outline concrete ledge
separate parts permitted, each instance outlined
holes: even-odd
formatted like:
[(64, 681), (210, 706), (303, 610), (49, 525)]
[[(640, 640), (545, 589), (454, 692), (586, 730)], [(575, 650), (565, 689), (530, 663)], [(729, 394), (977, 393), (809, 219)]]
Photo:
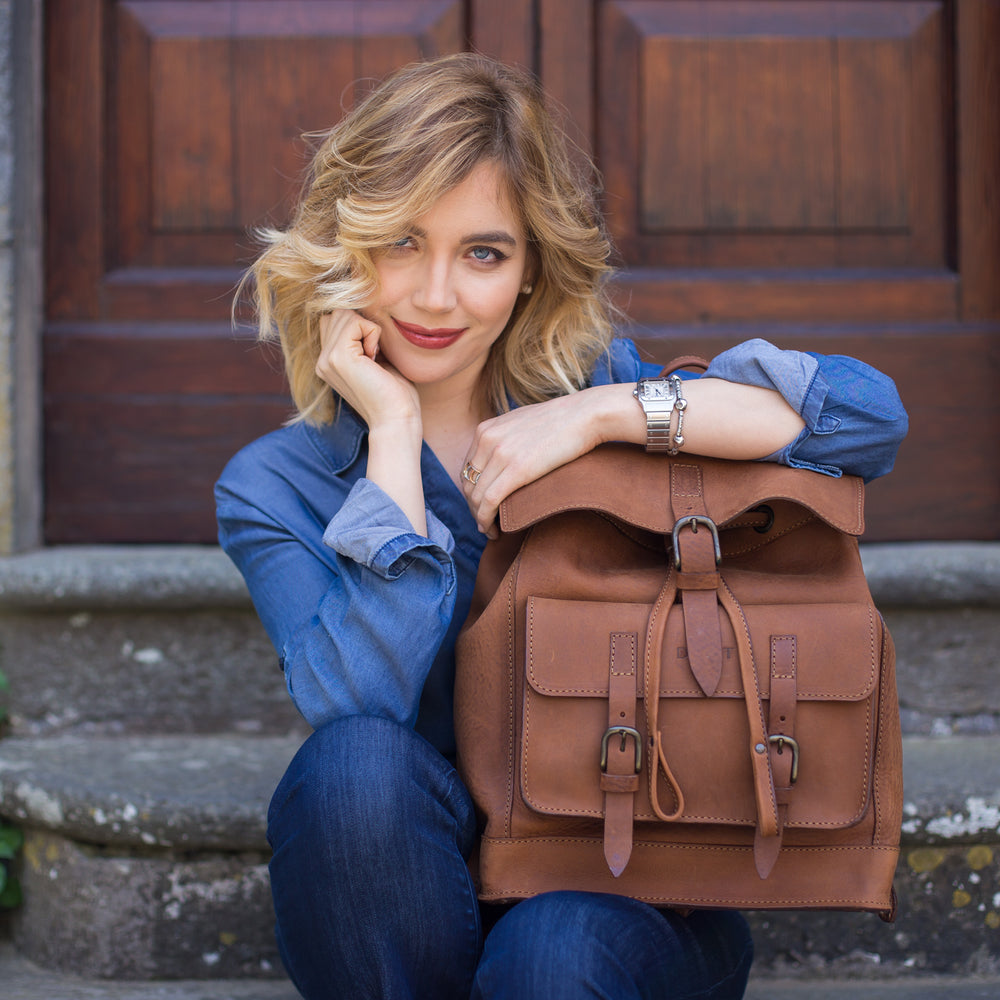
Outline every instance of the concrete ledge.
[[(242, 578), (223, 552), (216, 546), (65, 546), (0, 558), (0, 613), (5, 609), (48, 610), (171, 608), (247, 608), (251, 605)], [(964, 605), (1000, 607), (1000, 542), (934, 542), (862, 545), (862, 558), (877, 605), (931, 607)]]
[(904, 810), (902, 839), (904, 845), (1000, 844), (1000, 737), (904, 738)]
[(26, 835), (19, 871), (25, 900), (13, 913), (13, 942), (20, 952), (41, 966), (98, 978), (131, 979), (202, 979), (282, 976), (273, 930), (273, 918), (266, 855), (248, 852), (116, 856), (46, 832), (31, 829)]
[[(221, 735), (196, 737), (182, 735), (146, 737), (10, 739), (0, 742), (0, 815), (31, 828), (42, 828), (80, 842), (130, 849), (177, 848), (188, 850), (267, 850), (263, 823), (270, 796), (302, 740), (300, 735), (277, 737)], [(1000, 844), (1000, 737), (969, 736), (942, 738), (904, 738), (904, 846), (937, 845)]]
[(861, 546), (863, 564), (876, 604), (888, 607), (919, 607), (972, 606), (1000, 608), (1000, 542), (912, 542)]
[(265, 815), (271, 795), (302, 740), (298, 737), (243, 737), (227, 735), (203, 737), (177, 736), (94, 738), (7, 739), (0, 742), (0, 816), (30, 828), (47, 830), (73, 841), (130, 850), (148, 851), (154, 848), (266, 852)]
[(56, 547), (0, 558), (0, 609), (36, 610), (157, 609), (247, 608), (251, 606), (243, 579), (225, 554), (216, 546), (175, 545)]

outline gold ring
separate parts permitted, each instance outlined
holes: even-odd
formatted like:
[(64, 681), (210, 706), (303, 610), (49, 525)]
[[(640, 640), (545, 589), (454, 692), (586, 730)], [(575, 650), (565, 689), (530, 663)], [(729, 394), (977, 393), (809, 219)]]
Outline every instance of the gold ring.
[(481, 475), (481, 471), (473, 466), (471, 462), (466, 462), (461, 474), (463, 479), (475, 485)]

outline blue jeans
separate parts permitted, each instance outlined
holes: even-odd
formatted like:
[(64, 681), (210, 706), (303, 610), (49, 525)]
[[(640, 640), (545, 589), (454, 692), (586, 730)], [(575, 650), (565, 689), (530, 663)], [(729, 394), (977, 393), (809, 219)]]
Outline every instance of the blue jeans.
[(271, 802), (267, 830), (273, 853), (270, 869), (279, 949), (292, 981), (306, 1000), (386, 998), (496, 998), (560, 1000), (591, 995), (616, 1000), (740, 1000), (753, 956), (747, 922), (735, 912), (694, 911), (688, 918), (619, 896), (574, 892), (548, 893), (508, 907), (484, 937), (484, 920), (466, 864), (478, 833), (471, 799), (454, 769), (432, 746), (409, 729), (383, 719), (355, 716), (328, 724), (310, 736), (291, 763)]

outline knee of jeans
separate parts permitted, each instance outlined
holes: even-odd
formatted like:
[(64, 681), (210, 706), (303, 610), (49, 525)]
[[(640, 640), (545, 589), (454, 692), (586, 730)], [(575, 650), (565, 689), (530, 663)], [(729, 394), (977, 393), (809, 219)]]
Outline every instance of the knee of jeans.
[[(588, 953), (591, 940), (602, 940), (604, 928), (598, 914), (594, 914), (592, 920), (586, 911), (589, 894), (572, 892), (549, 892), (519, 902), (503, 916), (491, 934), (489, 945), (498, 952), (532, 953), (536, 962), (554, 961), (562, 966), (564, 950), (578, 951), (583, 955)], [(586, 919), (581, 919), (581, 914), (586, 914)]]
[(449, 763), (434, 748), (409, 728), (379, 717), (353, 716), (332, 721), (311, 734), (295, 756), (273, 796), (268, 816), (268, 834), (273, 846), (286, 835), (302, 837), (310, 831), (322, 836), (352, 839), (373, 846), (375, 837), (385, 846), (391, 844), (394, 837), (410, 837), (418, 818), (432, 812), (435, 802), (454, 814), (462, 827), (474, 822), (471, 803)]

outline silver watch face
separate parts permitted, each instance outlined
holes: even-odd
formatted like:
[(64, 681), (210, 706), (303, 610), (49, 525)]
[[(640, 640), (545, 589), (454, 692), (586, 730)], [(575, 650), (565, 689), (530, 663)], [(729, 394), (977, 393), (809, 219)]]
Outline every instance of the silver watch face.
[(641, 382), (640, 395), (641, 398), (647, 400), (664, 400), (676, 398), (676, 393), (671, 383), (665, 379), (656, 379), (658, 380), (645, 381)]

